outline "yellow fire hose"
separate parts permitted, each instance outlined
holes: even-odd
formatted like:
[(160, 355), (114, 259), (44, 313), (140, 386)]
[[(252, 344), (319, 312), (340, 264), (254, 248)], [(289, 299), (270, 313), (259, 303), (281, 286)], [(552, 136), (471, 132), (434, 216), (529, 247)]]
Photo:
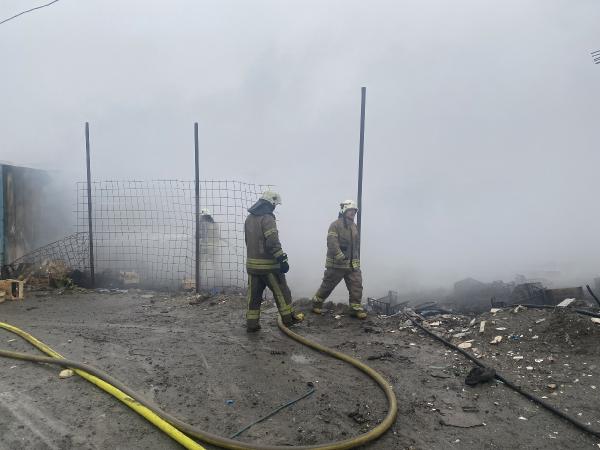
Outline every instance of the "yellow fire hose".
[(0, 328), (17, 334), (50, 357), (34, 356), (22, 353), (0, 350), (0, 356), (41, 363), (49, 363), (71, 368), (80, 376), (112, 395), (149, 421), (185, 448), (200, 450), (205, 449), (193, 440), (189, 436), (210, 444), (233, 450), (337, 450), (348, 449), (365, 444), (378, 438), (390, 428), (394, 422), (397, 414), (397, 401), (392, 387), (378, 372), (356, 359), (312, 341), (295, 333), (285, 326), (278, 317), (278, 326), (286, 335), (302, 344), (352, 365), (373, 379), (384, 392), (388, 402), (388, 413), (382, 422), (368, 432), (347, 440), (311, 446), (279, 446), (245, 443), (219, 436), (197, 428), (167, 413), (108, 374), (89, 365), (67, 359), (31, 335), (14, 326), (0, 322)]

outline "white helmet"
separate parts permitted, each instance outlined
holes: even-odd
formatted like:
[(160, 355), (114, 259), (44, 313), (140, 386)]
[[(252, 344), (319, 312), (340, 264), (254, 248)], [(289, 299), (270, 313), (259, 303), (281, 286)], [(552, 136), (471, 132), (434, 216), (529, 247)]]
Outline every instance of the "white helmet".
[(268, 201), (271, 205), (275, 206), (280, 205), (282, 204), (281, 197), (277, 192), (272, 191), (268, 190), (269, 191), (265, 191), (262, 195), (260, 199)]
[(210, 210), (211, 209), (204, 208), (202, 210), (201, 208), (200, 215), (208, 216), (211, 216), (212, 214)]
[(356, 204), (353, 200), (344, 200), (344, 201), (340, 203), (340, 212), (342, 215), (347, 211), (351, 209), (357, 210), (358, 212), (358, 208)]

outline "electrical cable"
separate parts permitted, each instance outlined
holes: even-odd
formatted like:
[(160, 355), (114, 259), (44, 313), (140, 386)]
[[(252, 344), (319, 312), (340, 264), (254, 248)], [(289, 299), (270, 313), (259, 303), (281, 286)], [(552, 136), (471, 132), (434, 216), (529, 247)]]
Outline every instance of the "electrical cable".
[(8, 18), (1, 21), (0, 20), (0, 25), (1, 25), (9, 21), (27, 13), (47, 7), (59, 1), (60, 0), (54, 0), (46, 4), (23, 11), (13, 16)]
[(230, 439), (234, 439), (253, 426), (266, 420), (274, 415), (283, 409), (284, 409), (311, 395), (315, 392), (315, 388), (311, 386), (311, 389), (307, 392), (301, 396), (295, 399), (285, 403), (281, 405), (266, 415), (253, 422), (232, 435), (231, 434)]

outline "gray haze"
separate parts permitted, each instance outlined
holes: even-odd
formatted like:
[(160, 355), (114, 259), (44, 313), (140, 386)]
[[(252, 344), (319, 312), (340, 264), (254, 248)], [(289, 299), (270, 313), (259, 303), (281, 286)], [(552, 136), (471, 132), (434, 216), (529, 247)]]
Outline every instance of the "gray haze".
[[(600, 95), (600, 67), (593, 64), (590, 52), (600, 48), (599, 0), (408, 1), (167, 1), (65, 0), (0, 26), (0, 159), (23, 165), (61, 170), (69, 180), (84, 179), (83, 122), (91, 122), (94, 179), (193, 179), (193, 121), (201, 123), (201, 177), (276, 184), (285, 201), (278, 213), (282, 239), (291, 261), (290, 282), (297, 295), (310, 295), (317, 287), (324, 267), (326, 226), (336, 218), (338, 201), (356, 196), (360, 86), (368, 86), (365, 162), (363, 260), (366, 294), (376, 296), (390, 289), (408, 290), (447, 285), (469, 275), (485, 281), (544, 270), (560, 270), (565, 280), (586, 280), (600, 273), (598, 186)], [(3, 0), (0, 5), (0, 20), (25, 8), (23, 0)]]

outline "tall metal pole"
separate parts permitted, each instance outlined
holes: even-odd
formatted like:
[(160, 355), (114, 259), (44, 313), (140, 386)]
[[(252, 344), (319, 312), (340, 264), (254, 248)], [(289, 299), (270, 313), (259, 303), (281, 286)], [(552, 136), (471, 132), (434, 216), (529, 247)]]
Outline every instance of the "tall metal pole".
[(366, 87), (361, 87), (361, 106), (360, 129), (359, 158), (358, 182), (357, 207), (358, 205), (357, 225), (359, 234), (359, 238), (361, 235), (361, 219), (363, 211), (362, 204), (362, 194), (363, 172), (364, 139), (365, 117), (366, 89)]
[(87, 189), (88, 211), (88, 222), (89, 244), (89, 255), (90, 275), (91, 287), (95, 287), (95, 274), (94, 259), (93, 236), (92, 214), (91, 179), (90, 149), (89, 130), (89, 124), (87, 121), (85, 124), (86, 158), (87, 174)]
[(199, 151), (198, 128), (198, 123), (194, 123), (195, 156), (195, 245), (195, 279), (196, 293), (200, 293), (200, 231), (199, 210), (200, 206), (199, 193)]

